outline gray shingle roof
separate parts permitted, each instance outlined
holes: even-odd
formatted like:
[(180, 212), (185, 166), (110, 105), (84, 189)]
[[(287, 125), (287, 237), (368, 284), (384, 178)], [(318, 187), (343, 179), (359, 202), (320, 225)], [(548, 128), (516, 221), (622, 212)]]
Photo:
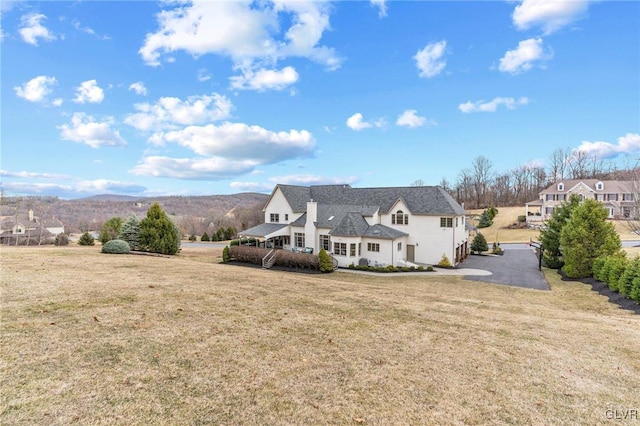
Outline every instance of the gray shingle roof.
[(278, 185), (289, 204), (295, 212), (306, 212), (306, 203), (311, 200), (315, 201), (320, 205), (338, 205), (378, 207), (383, 214), (389, 213), (398, 200), (402, 200), (412, 214), (433, 215), (461, 215), (465, 213), (464, 209), (445, 191), (441, 187), (435, 186), (408, 187), (368, 188), (353, 188), (348, 185), (326, 185), (305, 187), (285, 185)]

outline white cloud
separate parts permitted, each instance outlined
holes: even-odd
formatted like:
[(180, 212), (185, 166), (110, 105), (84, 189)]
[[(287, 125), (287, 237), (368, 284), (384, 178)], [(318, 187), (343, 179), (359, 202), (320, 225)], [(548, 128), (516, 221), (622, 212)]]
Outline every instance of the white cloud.
[(316, 143), (311, 133), (305, 130), (295, 130), (276, 132), (255, 125), (251, 126), (243, 123), (234, 123), (226, 122), (219, 125), (191, 126), (184, 129), (164, 133), (160, 136), (165, 143), (175, 143), (190, 149), (198, 155), (222, 157), (228, 160), (238, 161), (244, 159), (260, 164), (270, 164), (293, 158), (307, 157), (313, 153)]
[(72, 177), (66, 176), (64, 178), (67, 182), (72, 181), (71, 183), (66, 183), (62, 184), (58, 182), (51, 183), (47, 182), (5, 182), (3, 188), (7, 193), (31, 195), (38, 195), (42, 194), (64, 198), (71, 198), (92, 195), (109, 193), (116, 194), (140, 194), (145, 192), (146, 188), (134, 183), (115, 181), (100, 179), (92, 181), (80, 180), (74, 180)]
[(435, 120), (428, 120), (424, 117), (418, 116), (416, 110), (406, 110), (396, 119), (396, 125), (401, 126), (412, 128), (420, 127), (426, 124), (432, 126), (436, 125)]
[(103, 89), (99, 87), (95, 79), (82, 82), (81, 85), (76, 88), (76, 96), (74, 102), (83, 104), (88, 102), (91, 103), (101, 103), (104, 98), (104, 93)]
[(224, 179), (244, 174), (250, 172), (257, 164), (249, 160), (245, 160), (229, 161), (228, 159), (220, 157), (200, 158), (172, 158), (164, 156), (150, 156), (144, 158), (141, 163), (137, 164), (130, 172), (136, 175), (159, 177), (167, 177), (191, 180), (220, 179)]
[(430, 78), (436, 76), (446, 67), (446, 61), (442, 58), (445, 53), (447, 42), (443, 40), (441, 41), (427, 44), (423, 49), (419, 50), (413, 58), (416, 62), (416, 65), (419, 70), (419, 77)]
[(156, 141), (162, 144), (173, 143), (189, 149), (198, 156), (191, 158), (174, 158), (159, 155), (146, 157), (131, 172), (140, 175), (173, 177), (183, 179), (221, 179), (248, 173), (254, 171), (257, 166), (276, 163), (295, 158), (310, 157), (315, 149), (316, 143), (311, 133), (305, 130), (294, 130), (278, 132), (271, 131), (258, 126), (251, 126), (241, 123), (226, 123), (220, 125), (192, 126), (180, 130), (155, 134)]
[(144, 131), (157, 131), (169, 129), (175, 129), (180, 125), (188, 125), (201, 124), (229, 118), (233, 106), (230, 100), (225, 96), (214, 93), (210, 95), (189, 96), (185, 101), (175, 97), (162, 97), (155, 104), (145, 103), (134, 104), (134, 108), (139, 112), (127, 116), (124, 121), (139, 130)]
[(126, 146), (127, 142), (122, 138), (117, 130), (113, 130), (111, 127), (114, 122), (113, 118), (107, 117), (102, 121), (97, 121), (92, 117), (83, 113), (74, 113), (69, 124), (65, 124), (58, 127), (61, 133), (62, 139), (85, 144), (94, 148), (98, 148), (102, 146)]
[(386, 17), (387, 15), (387, 9), (386, 0), (370, 0), (371, 4), (378, 8), (378, 14), (380, 18)]
[(480, 101), (473, 102), (469, 101), (458, 106), (459, 110), (464, 113), (483, 112), (495, 112), (500, 105), (504, 105), (506, 108), (511, 110), (529, 103), (529, 99), (526, 97), (522, 97), (518, 99), (511, 97), (497, 97), (488, 102)]
[(521, 30), (526, 30), (536, 26), (541, 26), (545, 34), (549, 34), (583, 17), (587, 10), (589, 5), (588, 0), (524, 0), (515, 8), (512, 17), (514, 25)]
[(293, 67), (288, 66), (280, 70), (274, 70), (260, 69), (255, 71), (251, 70), (244, 72), (242, 76), (234, 76), (230, 78), (232, 88), (244, 90), (248, 89), (260, 91), (271, 90), (282, 90), (298, 81), (299, 75)]
[(533, 38), (521, 41), (520, 41), (516, 49), (507, 51), (504, 57), (500, 59), (499, 71), (506, 72), (513, 74), (516, 74), (530, 70), (535, 62), (547, 60), (553, 56), (550, 51), (545, 52), (542, 45), (544, 41), (540, 38)]
[(617, 145), (608, 142), (598, 141), (595, 142), (583, 141), (579, 147), (573, 151), (581, 151), (590, 154), (594, 154), (599, 158), (613, 158), (622, 154), (640, 153), (640, 134), (634, 133), (628, 133), (618, 139)]
[(47, 173), (31, 172), (26, 171), (14, 172), (9, 171), (0, 169), (0, 176), (14, 178), (20, 178), (31, 179), (35, 178), (54, 179), (68, 179), (69, 177), (68, 175)]
[(42, 75), (34, 78), (20, 86), (14, 87), (14, 89), (18, 97), (22, 98), (31, 102), (41, 102), (45, 100), (46, 96), (52, 92), (51, 86), (57, 83), (56, 78)]
[(346, 125), (353, 130), (358, 131), (368, 128), (374, 127), (379, 128), (386, 127), (387, 123), (384, 117), (379, 118), (372, 122), (368, 122), (364, 121), (362, 113), (356, 113), (346, 120)]
[(248, 1), (231, 1), (215, 2), (204, 0), (163, 3), (168, 8), (157, 15), (159, 29), (155, 32), (147, 34), (143, 45), (139, 50), (139, 54), (148, 65), (157, 66), (163, 56), (182, 50), (196, 57), (207, 54), (216, 54), (231, 57), (234, 68), (246, 72), (273, 68), (279, 60), (291, 57), (303, 57), (322, 64), (328, 69), (333, 70), (339, 68), (341, 61), (333, 49), (319, 44), (323, 33), (330, 28), (329, 17), (331, 6), (323, 2), (277, 1), (252, 2)]
[(45, 41), (51, 41), (57, 38), (45, 27), (40, 22), (47, 19), (45, 15), (36, 13), (30, 13), (21, 17), (21, 28), (18, 30), (24, 41), (35, 46), (38, 46), (38, 39), (41, 39)]
[(148, 92), (143, 82), (135, 82), (131, 84), (130, 85), (128, 89), (135, 92), (137, 94), (142, 96), (146, 96)]

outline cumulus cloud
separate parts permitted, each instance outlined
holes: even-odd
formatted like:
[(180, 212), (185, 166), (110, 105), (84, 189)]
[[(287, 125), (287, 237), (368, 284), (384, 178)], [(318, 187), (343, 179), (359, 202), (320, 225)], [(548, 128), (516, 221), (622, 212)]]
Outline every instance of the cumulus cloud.
[(175, 143), (188, 148), (199, 155), (220, 157), (236, 161), (244, 159), (260, 164), (270, 164), (293, 158), (307, 157), (312, 154), (315, 149), (316, 143), (311, 133), (305, 130), (295, 130), (276, 132), (255, 125), (251, 126), (243, 123), (234, 123), (226, 122), (219, 125), (191, 126), (180, 130), (163, 133), (160, 138), (166, 143)]
[(607, 159), (608, 158), (613, 158), (623, 154), (640, 153), (640, 134), (634, 133), (628, 133), (625, 135), (618, 138), (617, 144), (601, 141), (591, 142), (587, 141), (583, 141), (579, 147), (574, 150), (584, 152), (588, 154), (594, 154), (599, 158)]
[(190, 96), (185, 100), (175, 97), (162, 97), (155, 104), (145, 103), (138, 103), (133, 106), (139, 112), (129, 115), (124, 119), (125, 123), (142, 131), (157, 131), (169, 129), (175, 129), (180, 126), (208, 123), (229, 118), (233, 106), (230, 100), (225, 96), (214, 93), (210, 95), (204, 95)]
[(386, 17), (387, 15), (387, 9), (386, 0), (370, 0), (371, 4), (378, 8), (378, 14), (380, 18)]
[(423, 49), (419, 50), (413, 58), (416, 62), (416, 65), (419, 70), (419, 76), (425, 78), (430, 78), (439, 74), (446, 66), (446, 61), (442, 59), (445, 53), (447, 42), (443, 40), (438, 42), (427, 44)]
[(488, 102), (480, 101), (473, 102), (469, 101), (458, 106), (459, 110), (464, 113), (483, 112), (495, 112), (500, 105), (504, 106), (508, 109), (512, 110), (520, 106), (527, 105), (530, 100), (526, 97), (522, 97), (518, 99), (511, 97), (497, 97)]
[(372, 122), (364, 121), (362, 113), (356, 113), (346, 120), (346, 125), (353, 130), (358, 131), (368, 128), (375, 127), (380, 128), (385, 127), (386, 123), (385, 118), (380, 118)]
[(521, 41), (520, 41), (516, 49), (507, 51), (504, 57), (500, 59), (499, 71), (506, 72), (513, 74), (517, 74), (531, 69), (536, 62), (544, 61), (549, 59), (554, 55), (549, 51), (545, 51), (543, 47), (543, 40), (540, 38), (533, 38)]
[(42, 75), (34, 78), (20, 86), (14, 87), (14, 89), (18, 97), (22, 98), (31, 102), (41, 102), (45, 100), (47, 95), (52, 92), (51, 86), (57, 83), (56, 78)]
[(129, 172), (137, 175), (159, 177), (167, 177), (190, 180), (199, 180), (222, 179), (228, 178), (250, 172), (257, 164), (249, 160), (230, 161), (224, 158), (174, 158), (163, 156), (147, 156)]
[[(328, 3), (321, 2), (273, 1), (257, 2), (237, 1), (213, 2), (205, 0), (194, 0), (182, 2), (164, 2), (167, 8), (157, 15), (159, 30), (147, 34), (143, 45), (139, 50), (139, 54), (148, 65), (157, 66), (166, 55), (182, 50), (196, 57), (207, 54), (217, 54), (232, 58), (234, 69), (242, 70), (244, 78), (251, 73), (259, 74), (261, 70), (273, 69), (279, 60), (292, 57), (302, 57), (320, 63), (330, 70), (340, 68), (341, 60), (333, 49), (319, 44), (322, 36), (330, 27), (329, 19), (331, 7)], [(252, 88), (252, 84), (240, 84), (244, 81), (241, 76), (238, 83), (244, 88)], [(271, 87), (257, 83), (257, 90), (264, 90)], [(287, 69), (287, 82), (293, 74)]]
[(104, 98), (104, 93), (103, 89), (99, 87), (95, 79), (82, 82), (76, 89), (76, 96), (74, 102), (82, 104), (87, 103), (101, 103)]
[(436, 125), (435, 120), (429, 120), (425, 117), (422, 117), (417, 114), (417, 111), (412, 109), (413, 110), (406, 110), (398, 117), (396, 121), (396, 125), (401, 126), (412, 128), (422, 127), (426, 124), (431, 126)]
[(100, 121), (95, 120), (93, 117), (83, 113), (74, 113), (71, 119), (70, 123), (59, 126), (58, 129), (60, 130), (62, 139), (85, 144), (93, 148), (98, 148), (102, 146), (126, 146), (127, 142), (122, 138), (117, 130), (113, 130), (111, 126), (115, 123), (112, 117), (107, 117)]
[(130, 85), (128, 89), (135, 92), (137, 94), (142, 96), (146, 96), (148, 92), (143, 82), (135, 82), (131, 84)]
[(520, 30), (526, 30), (538, 26), (542, 28), (545, 34), (549, 34), (556, 31), (561, 28), (574, 22), (584, 16), (588, 8), (589, 3), (588, 0), (556, 0), (552, 1), (544, 0), (525, 0), (515, 7), (512, 17), (514, 25)]
[(23, 40), (31, 45), (38, 46), (38, 40), (51, 41), (57, 39), (46, 27), (42, 25), (42, 21), (47, 19), (46, 15), (35, 13), (31, 13), (21, 16), (21, 25), (19, 32)]
[(153, 176), (165, 176), (183, 179), (221, 179), (252, 172), (258, 166), (276, 163), (295, 158), (311, 157), (316, 147), (316, 142), (311, 133), (305, 130), (295, 130), (275, 132), (258, 126), (250, 126), (246, 124), (225, 122), (219, 125), (191, 126), (179, 130), (155, 133), (153, 142), (163, 145), (172, 143), (191, 150), (196, 156), (192, 158), (174, 158), (159, 155), (146, 157), (131, 172), (135, 174)]
[(260, 91), (271, 90), (282, 90), (298, 81), (299, 75), (293, 67), (288, 66), (280, 70), (271, 70), (265, 69), (251, 70), (247, 70), (240, 76), (234, 76), (230, 78), (232, 89), (246, 90), (247, 89)]

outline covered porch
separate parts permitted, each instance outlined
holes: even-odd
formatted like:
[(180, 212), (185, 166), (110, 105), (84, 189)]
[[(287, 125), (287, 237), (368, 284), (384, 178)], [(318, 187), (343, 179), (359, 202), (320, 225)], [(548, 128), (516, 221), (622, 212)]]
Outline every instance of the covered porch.
[(290, 249), (290, 233), (288, 224), (264, 223), (237, 233), (240, 238), (256, 238), (256, 246), (259, 246), (267, 248), (286, 249)]

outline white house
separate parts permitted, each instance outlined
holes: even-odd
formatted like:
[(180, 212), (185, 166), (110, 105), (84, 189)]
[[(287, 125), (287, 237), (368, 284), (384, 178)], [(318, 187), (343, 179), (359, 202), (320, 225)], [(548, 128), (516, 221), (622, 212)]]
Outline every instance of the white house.
[(0, 216), (0, 242), (6, 243), (23, 239), (35, 239), (41, 241), (53, 236), (64, 233), (64, 226), (57, 218), (44, 219), (34, 216), (34, 212), (31, 208), (27, 214), (18, 214), (10, 216)]
[(242, 237), (254, 237), (265, 243), (267, 247), (318, 252), (322, 247), (333, 255), (341, 267), (360, 264), (405, 266), (438, 264), (444, 254), (454, 265), (459, 263), (467, 256), (469, 235), (465, 225), (465, 211), (445, 190), (436, 186), (417, 187), (353, 188), (348, 185), (294, 186), (277, 184), (264, 208), (265, 223), (238, 233)]

